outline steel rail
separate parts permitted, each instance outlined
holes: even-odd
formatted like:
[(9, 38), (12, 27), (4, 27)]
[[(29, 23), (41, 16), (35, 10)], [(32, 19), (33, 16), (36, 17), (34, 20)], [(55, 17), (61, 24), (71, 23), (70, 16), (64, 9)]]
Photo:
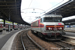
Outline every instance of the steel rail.
[(38, 47), (42, 50), (47, 50), (45, 49), (34, 41), (27, 33), (28, 38), (36, 45), (38, 46), (36, 47)]
[[(61, 42), (54, 42), (54, 44), (55, 44), (63, 48), (62, 49), (66, 50), (67, 49), (67, 50), (71, 50), (74, 49), (74, 47), (70, 45), (61, 41)], [(61, 44), (60, 44), (61, 43)], [(63, 43), (63, 44), (62, 43)], [(64, 45), (65, 44), (65, 45)], [(61, 48), (60, 49), (61, 49)]]
[(24, 32), (23, 32), (21, 36), (21, 42), (24, 50), (26, 50), (26, 48), (23, 41), (22, 36)]

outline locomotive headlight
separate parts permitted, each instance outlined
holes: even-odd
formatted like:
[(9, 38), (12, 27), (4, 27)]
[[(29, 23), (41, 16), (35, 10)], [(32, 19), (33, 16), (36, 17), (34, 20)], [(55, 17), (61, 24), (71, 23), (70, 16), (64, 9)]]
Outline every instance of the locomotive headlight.
[(62, 27), (58, 28), (61, 30), (62, 30)]
[(48, 29), (50, 30), (53, 29), (49, 27)]

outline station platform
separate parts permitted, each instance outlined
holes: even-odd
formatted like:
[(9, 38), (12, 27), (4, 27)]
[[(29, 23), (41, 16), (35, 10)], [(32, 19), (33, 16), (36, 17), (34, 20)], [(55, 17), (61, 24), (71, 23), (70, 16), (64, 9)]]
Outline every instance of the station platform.
[[(0, 34), (0, 50), (2, 49), (2, 48), (11, 36), (17, 32), (21, 30), (13, 30), (15, 31), (8, 32), (4, 34), (3, 35), (1, 31)], [(8, 45), (7, 44), (7, 46), (8, 46)], [(6, 49), (5, 48), (5, 50), (6, 50)]]
[(70, 32), (75, 32), (75, 28), (66, 28), (63, 30)]
[(66, 34), (67, 35), (62, 35), (65, 37), (66, 37), (70, 38), (75, 39), (75, 28), (66, 28), (64, 29)]
[(3, 37), (1, 33), (0, 37), (1, 35), (2, 37), (0, 39), (0, 50), (12, 50), (11, 47), (12, 49), (12, 45), (15, 38), (18, 33), (25, 30), (29, 30), (31, 28), (27, 28), (25, 29), (17, 30), (11, 31), (11, 32), (7, 34), (3, 34), (4, 35)]
[[(10, 33), (7, 34), (3, 34), (0, 32), (0, 50), (10, 50), (11, 47), (12, 45), (13, 41), (16, 35), (20, 32), (24, 30), (28, 30), (28, 29), (23, 29), (23, 30), (15, 30), (10, 32)], [(72, 30), (72, 28), (67, 28), (65, 30), (66, 31), (66, 35), (62, 35), (66, 37), (72, 38), (75, 39), (75, 31), (74, 31), (75, 29), (73, 28), (74, 30)], [(68, 32), (68, 30), (71, 30)], [(29, 28), (30, 29), (30, 28)], [(67, 31), (66, 30), (67, 30)], [(71, 31), (71, 32), (70, 32)], [(72, 32), (73, 31), (73, 32)]]

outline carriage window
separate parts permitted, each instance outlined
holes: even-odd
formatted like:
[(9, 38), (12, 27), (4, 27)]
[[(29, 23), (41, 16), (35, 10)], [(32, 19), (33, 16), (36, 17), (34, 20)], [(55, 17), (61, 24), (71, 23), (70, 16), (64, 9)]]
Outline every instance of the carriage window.
[(33, 23), (32, 24), (33, 27), (38, 27), (39, 25), (38, 26), (38, 21), (37, 21)]
[(3, 25), (2, 26), (3, 28)]
[(44, 20), (44, 22), (61, 22), (62, 20), (62, 18), (60, 17), (45, 17)]

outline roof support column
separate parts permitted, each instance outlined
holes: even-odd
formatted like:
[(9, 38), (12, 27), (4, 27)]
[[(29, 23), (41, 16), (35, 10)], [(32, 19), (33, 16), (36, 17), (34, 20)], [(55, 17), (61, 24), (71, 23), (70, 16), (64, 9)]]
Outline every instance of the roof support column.
[(10, 33), (10, 25), (8, 25), (8, 29)]
[(5, 28), (5, 18), (3, 19), (4, 21), (3, 25)]
[(4, 20), (3, 24), (2, 28), (3, 26), (2, 34), (6, 34), (7, 32), (6, 31), (5, 22), (5, 18), (2, 20)]

